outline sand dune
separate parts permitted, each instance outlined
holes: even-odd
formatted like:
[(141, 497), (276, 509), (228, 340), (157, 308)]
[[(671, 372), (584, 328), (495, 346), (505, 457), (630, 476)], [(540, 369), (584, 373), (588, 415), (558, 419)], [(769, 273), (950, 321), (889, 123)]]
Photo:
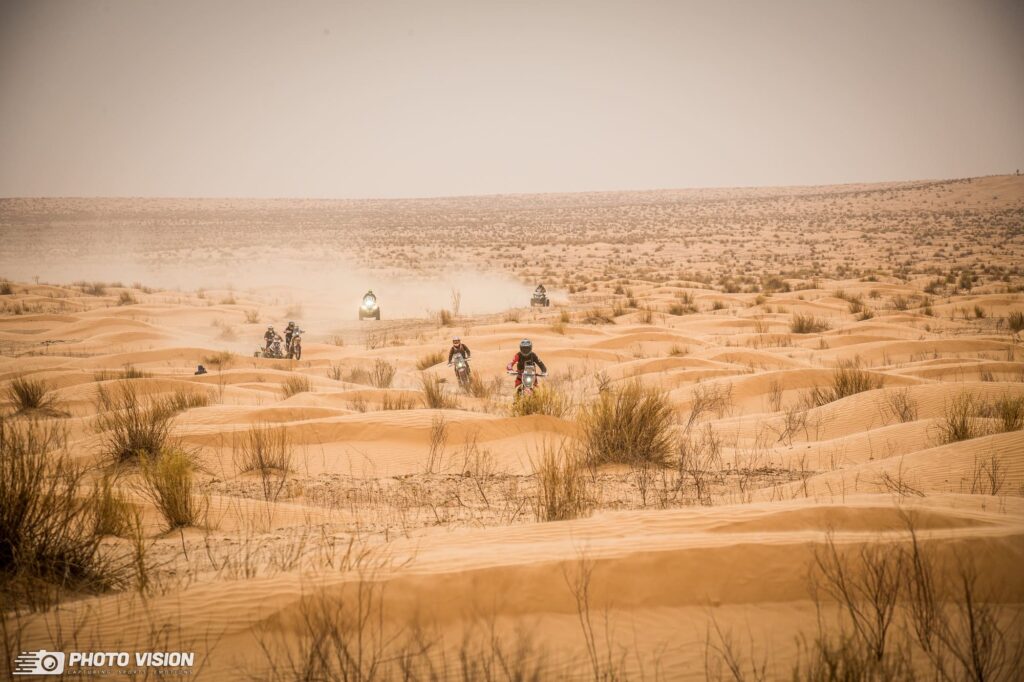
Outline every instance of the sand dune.
[[(15, 614), (22, 647), (57, 649), (184, 648), (210, 655), (201, 673), (212, 679), (266, 679), (282, 653), (308, 645), (317, 607), (347, 615), (361, 595), (380, 608), (378, 627), (402, 643), (415, 631), (434, 643), (422, 660), (455, 662), (470, 640), (515, 648), (520, 663), (540, 666), (543, 679), (596, 679), (588, 651), (599, 650), (607, 678), (704, 679), (715, 652), (714, 623), (769, 659), (767, 679), (790, 679), (808, 644), (845, 617), (832, 597), (816, 603), (809, 584), (829, 543), (850, 562), (879, 548), (901, 558), (911, 549), (908, 520), (939, 568), (954, 572), (966, 556), (980, 568), (977, 585), (1008, 620), (1024, 599), (1024, 430), (1024, 353), (1014, 315), (1024, 312), (1021, 250), (1010, 225), (1024, 209), (1024, 180), (998, 178), (820, 188), (677, 191), (350, 203), (120, 200), (20, 200), (0, 205), (11, 224), (39, 211), (88, 234), (101, 229), (74, 216), (102, 210), (119, 230), (179, 224), (196, 246), (160, 240), (159, 255), (133, 254), (165, 273), (192, 274), (194, 251), (213, 261), (262, 257), (310, 264), (310, 281), (165, 290), (121, 283), (33, 284), (15, 281), (0, 299), (0, 408), (7, 424), (37, 419), (64, 429), (71, 460), (86, 467), (82, 498), (107, 474), (138, 517), (151, 568), (144, 598), (133, 588), (70, 594), (54, 607)], [(665, 403), (673, 446), (664, 465), (630, 462), (631, 453), (577, 473), (584, 504), (562, 520), (545, 522), (545, 456), (566, 457), (587, 442), (584, 411), (636, 383)], [(166, 409), (166, 448), (187, 456), (201, 520), (170, 530), (137, 465), (113, 466), (100, 393), (130, 389), (145, 409)], [(462, 262), (482, 273), (513, 273), (494, 295), (522, 291), (521, 306), (474, 314), (459, 311), (459, 295), (430, 276)], [(504, 368), (527, 336), (549, 369), (537, 414), (513, 403), (513, 381)], [(398, 318), (386, 299), (381, 322), (356, 320), (357, 290), (402, 291), (409, 281), (431, 294), (430, 314)], [(300, 360), (254, 358), (265, 328), (295, 319), (306, 331)], [(473, 385), (463, 390), (445, 360), (451, 338), (458, 334), (472, 349)], [(495, 223), (535, 226), (551, 242), (505, 247)], [(52, 405), (21, 404), (15, 385), (42, 381)], [(267, 224), (289, 224), (301, 238), (287, 248), (269, 238)], [(553, 294), (551, 307), (529, 307), (529, 290), (542, 280)], [(101, 546), (111, 557), (134, 551), (132, 540), (107, 535)], [(212, 225), (246, 237), (246, 243), (211, 243)], [(484, 299), (497, 275), (472, 279)], [(462, 235), (439, 251), (431, 233)], [(278, 442), (288, 456), (268, 464), (253, 454), (274, 455)], [(639, 238), (623, 241), (622, 224), (632, 222)], [(600, 434), (617, 445), (630, 427)], [(335, 273), (334, 257), (359, 269)], [(813, 331), (797, 325), (797, 315), (811, 316)], [(10, 248), (28, 248), (20, 231)], [(578, 588), (589, 575), (584, 607)], [(440, 679), (462, 679), (453, 666)]]

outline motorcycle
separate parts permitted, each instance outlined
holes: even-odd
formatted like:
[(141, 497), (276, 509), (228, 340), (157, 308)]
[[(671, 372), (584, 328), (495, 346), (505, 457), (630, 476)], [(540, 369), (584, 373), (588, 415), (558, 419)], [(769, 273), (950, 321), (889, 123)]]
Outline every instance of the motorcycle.
[(301, 335), (303, 330), (297, 330), (293, 333), (287, 357), (289, 359), (301, 360), (302, 348)]
[[(538, 373), (535, 363), (529, 362), (524, 365), (521, 381), (516, 391), (516, 399), (524, 395), (529, 396), (533, 394), (537, 387), (539, 378), (546, 376), (546, 373)], [(518, 376), (518, 372), (514, 370), (509, 370), (508, 374), (514, 376)]]
[(271, 343), (269, 347), (263, 347), (258, 349), (254, 354), (254, 358), (285, 359), (281, 344), (282, 340), (281, 337), (276, 337)]
[(469, 359), (465, 357), (463, 353), (456, 353), (453, 357), (452, 362), (448, 365), (453, 365), (460, 387), (467, 391), (469, 390), (470, 382), (470, 372)]

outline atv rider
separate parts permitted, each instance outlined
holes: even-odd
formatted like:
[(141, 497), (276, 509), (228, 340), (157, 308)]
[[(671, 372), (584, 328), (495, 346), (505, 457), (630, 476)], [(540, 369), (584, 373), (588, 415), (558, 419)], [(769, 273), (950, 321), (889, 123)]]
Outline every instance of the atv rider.
[(448, 365), (451, 366), (453, 358), (456, 353), (461, 353), (467, 360), (470, 358), (471, 354), (470, 350), (467, 345), (462, 344), (460, 337), (456, 336), (452, 338), (452, 346), (450, 349), (448, 357)]
[(547, 374), (547, 369), (545, 365), (533, 350), (532, 342), (528, 339), (524, 339), (520, 342), (519, 351), (513, 358), (506, 368), (508, 372), (516, 371), (515, 387), (518, 394), (521, 385), (524, 370), (527, 363), (534, 363), (543, 373)]
[(265, 350), (269, 351), (272, 344), (274, 340), (281, 340), (281, 338), (275, 331), (272, 325), (268, 326), (267, 330), (264, 335), (265, 343)]
[(543, 284), (539, 284), (536, 288), (534, 293), (538, 296), (545, 296), (546, 294), (546, 289)]

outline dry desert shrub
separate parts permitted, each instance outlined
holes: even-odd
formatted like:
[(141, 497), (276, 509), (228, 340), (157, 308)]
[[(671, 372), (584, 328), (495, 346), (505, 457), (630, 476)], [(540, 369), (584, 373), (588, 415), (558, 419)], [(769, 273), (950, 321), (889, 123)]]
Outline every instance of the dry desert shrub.
[(203, 362), (204, 364), (219, 370), (226, 369), (231, 365), (235, 358), (235, 356), (229, 351), (220, 351), (203, 357)]
[(97, 387), (96, 407), (99, 413), (93, 426), (101, 435), (101, 451), (104, 458), (111, 464), (137, 463), (141, 457), (156, 457), (168, 446), (172, 421), (178, 411), (173, 400), (151, 397), (145, 400), (139, 397), (136, 387), (128, 382), (121, 382), (110, 390), (101, 385)]
[(98, 536), (113, 536), (125, 538), (129, 537), (133, 529), (133, 524), (135, 509), (128, 499), (116, 486), (118, 478), (116, 472), (105, 472), (93, 486), (91, 502), (95, 519), (94, 534)]
[(828, 680), (927, 679), (956, 680), (1013, 680), (1024, 662), (1024, 639), (1021, 635), (1020, 613), (1006, 606), (1007, 600), (1000, 594), (982, 588), (974, 560), (956, 554), (951, 561), (943, 561), (918, 538), (912, 515), (906, 514), (905, 519), (909, 536), (908, 544), (896, 547), (880, 540), (862, 546), (858, 551), (841, 550), (830, 533), (824, 547), (816, 551), (811, 591), (816, 604), (823, 594), (838, 604), (842, 612), (837, 631), (819, 617), (817, 634), (810, 643), (803, 639), (802, 654), (793, 671), (794, 679)]
[(417, 370), (423, 371), (432, 367), (444, 361), (445, 357), (444, 353), (440, 351), (435, 351), (422, 356), (418, 359), (416, 365)]
[(117, 303), (118, 306), (131, 305), (137, 304), (138, 300), (128, 291), (121, 291)]
[(380, 388), (390, 388), (392, 384), (396, 371), (395, 366), (382, 359), (377, 359), (374, 364), (370, 374), (370, 380), (373, 386)]
[(612, 316), (599, 309), (591, 309), (586, 312), (582, 320), (583, 323), (592, 325), (607, 324), (615, 324), (614, 316)]
[(678, 484), (681, 486), (688, 481), (692, 484), (694, 495), (699, 505), (711, 505), (711, 487), (722, 468), (721, 450), (722, 442), (710, 425), (706, 425), (697, 437), (688, 433), (680, 439), (675, 466)]
[(24, 377), (16, 377), (8, 386), (6, 392), (7, 398), (15, 410), (15, 414), (21, 415), (34, 413), (43, 416), (56, 416), (66, 414), (58, 408), (56, 399), (49, 384), (43, 380)]
[(443, 327), (447, 327), (452, 326), (454, 321), (455, 317), (452, 312), (446, 309), (441, 309), (438, 313), (437, 317), (439, 326)]
[(242, 473), (255, 472), (259, 477), (263, 499), (269, 502), (276, 501), (283, 490), (292, 467), (293, 449), (286, 429), (264, 424), (251, 426), (246, 433), (232, 443), (233, 457), (237, 470)]
[(824, 389), (815, 386), (806, 397), (810, 406), (817, 407), (859, 393), (883, 387), (883, 377), (861, 368), (855, 360), (842, 363), (833, 370), (830, 386)]
[(1024, 311), (1011, 311), (1008, 316), (1008, 326), (1012, 334), (1016, 335), (1023, 331), (1024, 331)]
[(106, 590), (126, 584), (130, 577), (128, 566), (101, 550), (101, 537), (96, 534), (97, 518), (91, 497), (79, 494), (85, 471), (71, 462), (63, 452), (65, 437), (63, 430), (54, 425), (29, 420), (9, 421), (0, 416), (0, 594), (7, 605), (24, 598), (32, 606), (41, 606), (51, 603), (65, 590), (90, 592)]
[(977, 420), (978, 402), (972, 394), (965, 391), (957, 395), (951, 402), (946, 404), (943, 416), (938, 423), (940, 443), (952, 443), (971, 439), (983, 435), (983, 425)]
[(549, 384), (537, 387), (532, 394), (517, 396), (510, 409), (511, 416), (523, 416), (537, 414), (552, 416), (562, 418), (568, 415), (572, 408), (571, 402), (567, 395), (557, 388)]
[(447, 422), (442, 414), (432, 419), (429, 441), (429, 447), (426, 468), (426, 474), (432, 474), (440, 471), (441, 466), (448, 440), (448, 433)]
[(423, 393), (426, 407), (432, 409), (455, 409), (458, 405), (457, 397), (447, 392), (440, 377), (432, 373), (425, 373), (421, 375), (421, 389)]
[(800, 334), (819, 333), (830, 329), (831, 325), (825, 320), (811, 315), (795, 314), (792, 318), (790, 325), (790, 329), (792, 333)]
[(93, 377), (95, 381), (100, 382), (115, 380), (127, 380), (153, 377), (150, 373), (140, 370), (129, 364), (124, 366), (121, 371), (104, 369), (93, 373)]
[(259, 323), (260, 319), (260, 314), (259, 310), (252, 309), (244, 311), (244, 318), (246, 323), (251, 324), (255, 324)]
[(535, 518), (539, 521), (563, 521), (586, 516), (593, 506), (588, 484), (588, 473), (584, 458), (574, 449), (563, 442), (557, 445), (545, 441), (533, 470), (537, 480), (537, 493), (534, 506)]
[(980, 403), (978, 410), (978, 416), (997, 420), (999, 430), (1003, 432), (1010, 432), (1024, 429), (1024, 395), (1011, 396), (1003, 395), (990, 402)]
[(902, 423), (916, 421), (918, 417), (918, 403), (910, 394), (909, 390), (905, 388), (891, 391), (886, 394), (886, 409), (889, 415), (897, 419)]
[(705, 414), (715, 414), (719, 419), (728, 411), (732, 404), (732, 384), (697, 384), (692, 390), (690, 411), (684, 431), (689, 431)]
[(199, 525), (202, 514), (202, 506), (193, 491), (195, 465), (190, 455), (179, 448), (170, 448), (162, 451), (155, 456), (143, 456), (140, 460), (141, 483), (137, 487), (138, 491), (152, 503), (162, 515), (169, 529), (173, 529)]
[(646, 462), (664, 466), (669, 460), (675, 448), (673, 433), (675, 415), (667, 394), (654, 388), (648, 388), (637, 382), (630, 382), (618, 387), (601, 392), (595, 401), (582, 408), (579, 418), (582, 435), (583, 453), (588, 464), (595, 465), (614, 463)]
[(500, 377), (496, 377), (489, 381), (484, 380), (478, 373), (471, 373), (468, 391), (470, 395), (476, 398), (488, 400), (500, 393), (503, 384)]
[(292, 467), (293, 449), (286, 429), (267, 424), (258, 424), (250, 427), (243, 436), (237, 438), (233, 444), (235, 466), (241, 473), (274, 471), (284, 473), (289, 472)]
[(307, 377), (302, 375), (296, 376), (293, 375), (288, 377), (281, 386), (281, 393), (284, 398), (288, 398), (303, 392), (312, 392), (312, 381)]
[(390, 410), (407, 410), (416, 408), (417, 401), (411, 396), (401, 393), (394, 393), (388, 392), (383, 395), (381, 405), (381, 410), (389, 411)]

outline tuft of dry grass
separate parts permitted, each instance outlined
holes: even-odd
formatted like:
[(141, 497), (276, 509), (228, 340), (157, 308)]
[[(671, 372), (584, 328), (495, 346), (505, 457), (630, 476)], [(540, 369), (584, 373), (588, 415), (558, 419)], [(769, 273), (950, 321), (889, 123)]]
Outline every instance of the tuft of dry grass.
[(235, 465), (240, 473), (255, 472), (259, 477), (263, 499), (269, 502), (276, 501), (284, 489), (287, 477), (292, 468), (293, 450), (286, 428), (263, 424), (258, 424), (250, 427), (242, 437), (233, 442), (233, 457)]
[(588, 474), (584, 459), (578, 452), (562, 443), (557, 446), (544, 442), (538, 462), (534, 463), (534, 472), (537, 482), (537, 492), (534, 504), (535, 518), (539, 521), (562, 521), (586, 516), (593, 507), (587, 479)]
[(579, 419), (582, 435), (583, 451), (587, 462), (592, 465), (644, 462), (660, 465), (667, 463), (675, 448), (673, 433), (674, 413), (667, 394), (655, 389), (645, 387), (638, 382), (629, 382), (623, 386), (600, 393), (597, 400), (582, 409)]
[(1024, 331), (1024, 311), (1011, 311), (1008, 316), (1008, 326), (1012, 334), (1016, 335), (1023, 331)]
[(441, 379), (436, 374), (430, 373), (425, 373), (421, 375), (420, 381), (426, 407), (432, 409), (456, 409), (458, 405), (457, 397), (447, 392)]
[(829, 387), (824, 389), (816, 387), (811, 390), (807, 398), (810, 405), (815, 407), (824, 405), (858, 393), (881, 388), (884, 382), (883, 377), (861, 368), (856, 362), (846, 362), (834, 369)]
[(312, 391), (312, 385), (311, 381), (307, 376), (289, 376), (281, 386), (281, 391), (284, 398), (288, 398), (300, 393)]
[(195, 465), (190, 456), (178, 447), (161, 451), (155, 456), (143, 456), (140, 461), (141, 483), (138, 487), (139, 492), (153, 503), (163, 517), (169, 529), (173, 529), (199, 525), (202, 514), (202, 506), (193, 491)]
[(240, 473), (274, 471), (285, 473), (291, 471), (292, 461), (292, 449), (286, 429), (266, 424), (257, 424), (250, 427), (237, 442), (237, 454), (235, 464)]
[(802, 334), (819, 333), (830, 329), (831, 325), (825, 320), (811, 315), (795, 314), (792, 318), (790, 325), (790, 329), (792, 333)]
[(414, 409), (418, 402), (411, 396), (401, 393), (393, 393), (389, 392), (384, 394), (381, 405), (381, 410), (405, 410)]
[(23, 599), (35, 607), (52, 603), (65, 590), (96, 592), (125, 585), (130, 577), (128, 566), (101, 550), (101, 538), (96, 533), (96, 513), (90, 497), (78, 494), (85, 471), (71, 462), (63, 452), (66, 441), (64, 431), (55, 425), (29, 420), (9, 421), (0, 416), (0, 600), (11, 606)]
[(117, 303), (118, 306), (131, 305), (137, 304), (138, 300), (128, 291), (121, 291)]
[(1010, 432), (1024, 429), (1024, 396), (1019, 395), (1015, 396), (1003, 395), (991, 402), (981, 404), (978, 409), (978, 416), (997, 420), (999, 429), (1004, 432)]
[(204, 364), (219, 370), (227, 369), (232, 363), (235, 357), (230, 351), (220, 351), (218, 352), (204, 357), (203, 362)]
[(91, 499), (95, 522), (93, 531), (95, 535), (102, 536), (130, 537), (133, 527), (135, 509), (126, 496), (116, 488), (117, 478), (116, 473), (106, 472), (93, 485)]
[(396, 371), (395, 366), (382, 359), (377, 359), (370, 373), (370, 380), (373, 386), (380, 388), (390, 388), (392, 384)]
[(142, 457), (155, 457), (168, 446), (172, 420), (177, 411), (168, 400), (153, 398), (144, 401), (140, 398), (134, 385), (128, 382), (122, 382), (112, 390), (98, 385), (96, 402), (98, 414), (94, 426), (101, 435), (101, 450), (105, 458), (112, 464), (135, 463)]
[(952, 402), (945, 406), (943, 418), (938, 422), (939, 434), (939, 440), (943, 443), (952, 443), (971, 439), (982, 435), (982, 429), (976, 418), (976, 414), (978, 407), (977, 402), (973, 395), (965, 391), (957, 395)]
[(538, 387), (531, 395), (518, 395), (511, 407), (511, 416), (523, 416), (537, 414), (552, 416), (562, 418), (568, 415), (572, 408), (571, 400), (561, 391), (549, 384), (545, 384)]
[(14, 408), (16, 414), (23, 414), (34, 413), (53, 416), (67, 414), (58, 409), (56, 399), (52, 394), (52, 390), (48, 383), (40, 379), (33, 379), (26, 377), (16, 377), (8, 386), (6, 391), (8, 400)]
[(917, 402), (910, 394), (908, 389), (904, 388), (899, 390), (888, 392), (886, 396), (887, 410), (891, 415), (903, 423), (916, 421), (918, 417), (918, 406)]
[(417, 370), (423, 371), (432, 367), (442, 362), (445, 358), (445, 354), (440, 351), (434, 351), (418, 358), (416, 365)]

